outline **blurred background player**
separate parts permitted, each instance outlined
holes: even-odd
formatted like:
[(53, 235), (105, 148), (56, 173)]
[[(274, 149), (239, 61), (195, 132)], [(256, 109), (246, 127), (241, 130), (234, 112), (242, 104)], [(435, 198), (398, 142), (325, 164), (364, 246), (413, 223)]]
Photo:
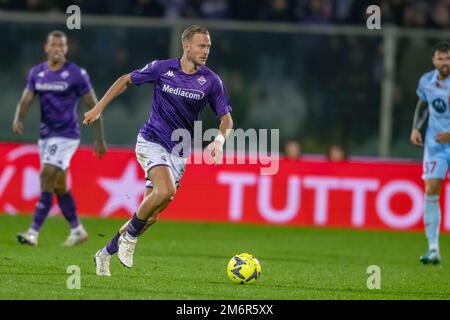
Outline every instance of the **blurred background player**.
[[(89, 124), (98, 119), (106, 106), (116, 97), (122, 93), (132, 84), (155, 83), (151, 117), (139, 132), (135, 149), (138, 161), (145, 172), (147, 182), (143, 200), (132, 218), (124, 225), (107, 245), (95, 254), (96, 274), (110, 276), (109, 264), (111, 255), (118, 253), (118, 257), (122, 264), (129, 268), (133, 266), (133, 257), (138, 237), (152, 224), (156, 222), (159, 214), (165, 209), (175, 195), (179, 183), (184, 173), (187, 158), (190, 154), (194, 130), (194, 122), (199, 119), (202, 111), (208, 102), (220, 121), (219, 131), (214, 141), (207, 146), (215, 164), (221, 161), (224, 143), (227, 136), (227, 130), (233, 127), (229, 96), (219, 76), (205, 66), (210, 50), (211, 42), (208, 30), (203, 26), (192, 25), (185, 29), (182, 35), (183, 54), (181, 59), (156, 60), (139, 69), (118, 78), (95, 107), (86, 113), (83, 123)], [(172, 141), (172, 133), (179, 128), (189, 135), (188, 141), (182, 141), (183, 147), (180, 151), (178, 141)]]
[[(425, 181), (425, 200), (424, 217), (425, 231), (429, 246), (428, 251), (419, 260), (425, 264), (432, 263), (437, 265), (441, 261), (439, 250), (439, 233), (441, 216), (439, 199), (442, 183), (450, 162), (450, 112), (449, 108), (450, 88), (450, 42), (439, 42), (432, 48), (432, 62), (435, 69), (424, 74), (420, 79), (417, 91), (419, 99), (415, 111), (412, 130), (410, 139), (412, 143), (419, 146), (424, 145), (420, 129), (429, 113), (428, 126), (426, 132), (423, 162), (423, 173), (422, 177)], [(427, 107), (428, 112), (424, 111)]]
[(326, 158), (328, 161), (335, 162), (341, 162), (347, 160), (348, 156), (346, 151), (345, 151), (344, 147), (338, 144), (332, 144), (328, 149), (326, 153)]
[[(67, 171), (72, 157), (80, 142), (80, 130), (76, 111), (80, 96), (90, 109), (98, 102), (86, 71), (65, 58), (68, 51), (67, 38), (62, 31), (53, 31), (48, 34), (45, 46), (47, 60), (33, 67), (29, 73), (26, 87), (17, 106), (12, 128), (15, 133), (22, 134), (24, 129), (24, 121), (35, 95), (39, 95), (41, 115), (40, 136), (38, 143), (41, 166), (40, 179), (41, 195), (36, 205), (31, 227), (24, 233), (17, 234), (18, 241), (25, 244), (37, 246), (39, 232), (53, 204), (53, 192), (57, 197), (58, 204), (71, 228), (70, 234), (64, 243), (65, 246), (73, 246), (86, 240), (88, 235), (79, 220), (76, 211), (76, 205), (73, 197), (66, 185)], [(95, 151), (100, 159), (107, 150), (103, 134), (102, 121), (96, 123), (96, 131)]]
[(293, 160), (297, 160), (301, 159), (302, 155), (302, 150), (300, 142), (296, 140), (292, 139), (288, 141), (287, 141), (285, 145), (284, 146), (284, 154), (286, 158), (286, 159)]

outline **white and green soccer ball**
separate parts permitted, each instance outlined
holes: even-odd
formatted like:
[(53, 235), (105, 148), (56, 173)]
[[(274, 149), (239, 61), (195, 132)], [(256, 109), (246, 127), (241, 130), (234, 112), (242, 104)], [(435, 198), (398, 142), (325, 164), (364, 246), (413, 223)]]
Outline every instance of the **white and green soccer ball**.
[(260, 277), (261, 273), (261, 266), (258, 260), (252, 255), (248, 253), (242, 253), (236, 255), (232, 257), (228, 264), (227, 269), (228, 276), (232, 282), (239, 284), (250, 284), (255, 282)]

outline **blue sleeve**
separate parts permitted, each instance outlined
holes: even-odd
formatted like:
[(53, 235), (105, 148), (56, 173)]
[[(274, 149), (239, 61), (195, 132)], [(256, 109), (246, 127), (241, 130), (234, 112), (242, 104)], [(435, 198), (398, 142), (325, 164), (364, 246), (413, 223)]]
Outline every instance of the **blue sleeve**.
[(81, 68), (80, 71), (80, 77), (78, 82), (76, 86), (76, 92), (77, 96), (81, 97), (87, 93), (92, 90), (92, 86), (89, 75), (88, 74), (86, 70)]
[(212, 88), (210, 95), (210, 105), (216, 116), (220, 117), (232, 111), (232, 108), (230, 104), (230, 99), (227, 91), (223, 83), (218, 76)]
[(417, 88), (416, 93), (420, 100), (427, 102), (427, 98), (425, 92), (425, 85), (426, 79), (425, 81), (425, 76), (422, 76), (419, 81), (418, 87)]
[(159, 78), (162, 62), (163, 61), (161, 61), (156, 60), (150, 63), (149, 63), (142, 68), (141, 69), (137, 69), (131, 72), (131, 80), (133, 84), (138, 85), (146, 83), (150, 83), (154, 82)]

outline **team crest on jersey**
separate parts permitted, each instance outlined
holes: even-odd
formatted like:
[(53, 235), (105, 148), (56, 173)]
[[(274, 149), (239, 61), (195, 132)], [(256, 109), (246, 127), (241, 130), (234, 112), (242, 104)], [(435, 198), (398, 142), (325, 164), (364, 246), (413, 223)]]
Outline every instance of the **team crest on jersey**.
[(435, 84), (437, 88), (443, 89), (447, 89), (448, 88), (445, 84), (441, 83), (440, 83), (438, 80)]
[(207, 81), (204, 76), (202, 76), (198, 78), (197, 81), (198, 81), (200, 85), (204, 85)]
[(64, 79), (68, 78), (70, 74), (68, 74), (70, 73), (66, 70), (62, 72), (60, 76), (61, 76), (62, 79)]

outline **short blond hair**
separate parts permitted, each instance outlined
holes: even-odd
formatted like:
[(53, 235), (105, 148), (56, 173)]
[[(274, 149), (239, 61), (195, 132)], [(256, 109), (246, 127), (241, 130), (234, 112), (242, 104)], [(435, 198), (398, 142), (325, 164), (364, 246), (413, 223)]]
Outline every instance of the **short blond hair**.
[(181, 38), (182, 43), (186, 41), (190, 41), (194, 35), (198, 33), (202, 34), (209, 35), (209, 32), (207, 28), (203, 26), (197, 25), (189, 25), (183, 32)]

